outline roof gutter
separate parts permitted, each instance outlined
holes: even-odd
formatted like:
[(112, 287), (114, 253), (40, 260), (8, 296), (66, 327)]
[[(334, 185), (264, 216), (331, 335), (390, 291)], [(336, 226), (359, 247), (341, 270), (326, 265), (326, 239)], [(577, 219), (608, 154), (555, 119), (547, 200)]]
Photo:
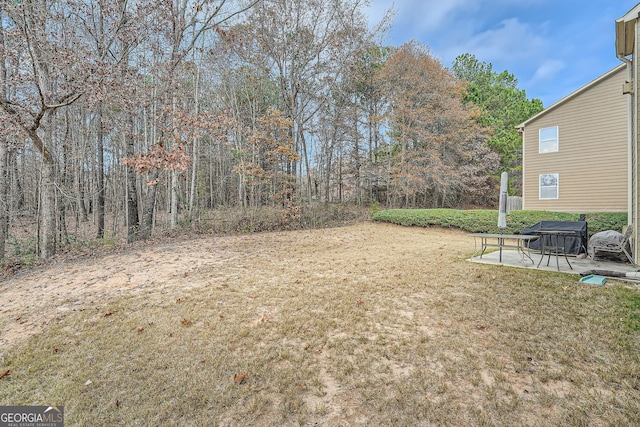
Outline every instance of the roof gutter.
[(633, 197), (634, 191), (634, 187), (633, 177), (637, 175), (637, 162), (633, 161), (634, 153), (634, 134), (633, 130), (634, 126), (634, 115), (635, 83), (633, 73), (633, 61), (618, 51), (616, 54), (617, 58), (626, 64), (627, 72), (627, 79), (623, 88), (623, 93), (630, 95), (628, 102), (627, 134), (628, 136), (628, 153), (627, 157), (628, 161), (628, 194), (627, 198), (628, 202), (628, 223), (637, 223), (634, 213), (636, 210), (633, 205), (635, 198)]

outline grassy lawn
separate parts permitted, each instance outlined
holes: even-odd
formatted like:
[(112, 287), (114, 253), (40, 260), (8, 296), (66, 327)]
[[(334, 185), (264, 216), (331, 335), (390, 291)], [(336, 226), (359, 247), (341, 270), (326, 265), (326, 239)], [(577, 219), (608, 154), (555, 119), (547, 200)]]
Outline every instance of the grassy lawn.
[(635, 425), (640, 419), (640, 299), (637, 288), (611, 279), (604, 288), (580, 284), (575, 276), (468, 263), (474, 243), (460, 230), (368, 223), (341, 228), (211, 238), (155, 245), (97, 259), (59, 264), (12, 276), (0, 284), (0, 373), (10, 371), (0, 381), (0, 405), (65, 405), (66, 425), (324, 425), (576, 425)]

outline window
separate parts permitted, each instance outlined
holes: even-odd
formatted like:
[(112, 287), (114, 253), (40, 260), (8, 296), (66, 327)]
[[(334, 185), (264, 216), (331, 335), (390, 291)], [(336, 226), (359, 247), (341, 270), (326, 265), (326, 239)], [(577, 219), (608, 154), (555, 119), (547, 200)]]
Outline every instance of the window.
[(553, 126), (555, 127), (541, 128), (539, 131), (539, 153), (550, 153), (558, 151), (558, 126)]
[(559, 173), (550, 173), (548, 174), (539, 174), (539, 199), (559, 199)]

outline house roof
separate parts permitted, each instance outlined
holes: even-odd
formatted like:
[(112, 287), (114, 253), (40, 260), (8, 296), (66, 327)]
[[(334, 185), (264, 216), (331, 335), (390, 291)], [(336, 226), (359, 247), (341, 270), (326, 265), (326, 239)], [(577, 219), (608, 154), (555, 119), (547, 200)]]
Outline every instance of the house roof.
[(639, 3), (622, 17), (616, 20), (616, 53), (619, 58), (628, 56), (633, 54), (635, 35), (635, 24), (640, 15), (640, 3)]
[(621, 64), (573, 92), (559, 100), (532, 117), (516, 126), (517, 130), (522, 130), (528, 123), (542, 116), (547, 114), (582, 93), (586, 91), (593, 86), (606, 79), (617, 72), (626, 67), (626, 64), (622, 63)]
[(637, 4), (637, 5), (632, 8), (621, 18), (619, 19), (622, 19), (626, 21), (632, 20), (638, 18), (640, 14), (640, 3)]

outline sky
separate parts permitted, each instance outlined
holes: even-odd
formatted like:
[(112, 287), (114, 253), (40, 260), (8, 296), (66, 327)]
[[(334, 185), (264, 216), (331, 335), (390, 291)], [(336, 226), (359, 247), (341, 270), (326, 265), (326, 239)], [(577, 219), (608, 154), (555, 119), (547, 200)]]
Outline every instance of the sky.
[(394, 15), (393, 25), (383, 42), (395, 47), (412, 40), (417, 40), (428, 46), (432, 55), (440, 60), (444, 67), (450, 68), (457, 56), (466, 53), (473, 54), (481, 62), (491, 63), (495, 72), (509, 71), (518, 81), (518, 87), (525, 90), (528, 98), (540, 98), (546, 108), (622, 63), (615, 55), (615, 20), (623, 16), (637, 4), (640, 0), (370, 0), (368, 11), (370, 24), (377, 23), (390, 9)]

